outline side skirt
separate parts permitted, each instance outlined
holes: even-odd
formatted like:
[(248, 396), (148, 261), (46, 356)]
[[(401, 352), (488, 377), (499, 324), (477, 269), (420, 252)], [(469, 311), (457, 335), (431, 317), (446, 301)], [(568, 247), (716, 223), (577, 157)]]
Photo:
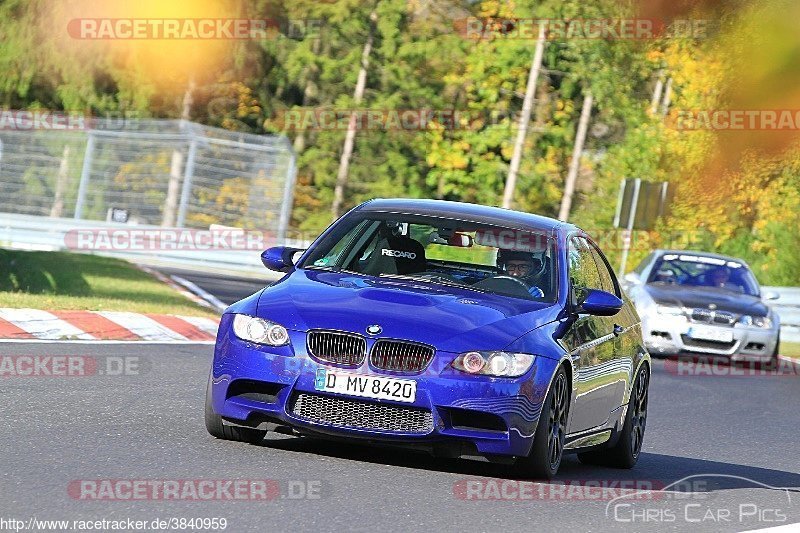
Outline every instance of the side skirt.
[(627, 404), (614, 410), (609, 420), (610, 424), (595, 428), (575, 434), (567, 435), (564, 450), (565, 453), (576, 453), (590, 450), (590, 449), (603, 447), (615, 444), (624, 422), (627, 411)]

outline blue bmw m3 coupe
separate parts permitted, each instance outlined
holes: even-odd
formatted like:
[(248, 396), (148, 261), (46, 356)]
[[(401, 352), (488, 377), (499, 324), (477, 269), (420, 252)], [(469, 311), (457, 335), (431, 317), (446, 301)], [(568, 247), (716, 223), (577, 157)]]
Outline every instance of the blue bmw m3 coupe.
[(603, 254), (589, 236), (575, 226), (544, 217), (492, 207), (433, 200), (381, 199), (362, 203), (334, 223), (305, 250), (282, 247), (267, 249), (261, 257), (267, 267), (285, 274), (278, 282), (230, 306), (222, 315), (207, 391), (205, 419), (208, 432), (216, 438), (256, 443), (271, 430), (311, 436), (417, 447), (443, 457), (480, 456), (496, 462), (515, 462), (526, 476), (540, 480), (554, 477), (565, 453), (577, 453), (583, 463), (632, 468), (640, 455), (647, 417), (650, 359), (642, 341), (639, 319)]

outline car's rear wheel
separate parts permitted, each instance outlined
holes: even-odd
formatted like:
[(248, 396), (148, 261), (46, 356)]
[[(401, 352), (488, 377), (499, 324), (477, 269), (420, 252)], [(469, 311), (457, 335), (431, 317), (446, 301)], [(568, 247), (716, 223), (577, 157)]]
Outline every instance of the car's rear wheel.
[(207, 388), (205, 406), (205, 423), (207, 431), (213, 436), (220, 439), (250, 443), (257, 443), (262, 441), (267, 432), (262, 430), (237, 426), (232, 426), (223, 424), (222, 417), (214, 412), (211, 402), (211, 384), (209, 379), (209, 384)]
[(642, 447), (647, 417), (649, 382), (650, 374), (647, 365), (643, 365), (640, 369), (635, 380), (632, 388), (623, 429), (616, 443), (612, 448), (595, 450), (578, 454), (579, 460), (585, 464), (608, 466), (628, 469), (633, 467), (638, 460)]
[(528, 456), (519, 460), (518, 464), (527, 476), (536, 479), (549, 480), (556, 475), (562, 459), (567, 427), (569, 404), (570, 400), (567, 376), (564, 368), (560, 366), (554, 378), (548, 394), (543, 405), (531, 450)]

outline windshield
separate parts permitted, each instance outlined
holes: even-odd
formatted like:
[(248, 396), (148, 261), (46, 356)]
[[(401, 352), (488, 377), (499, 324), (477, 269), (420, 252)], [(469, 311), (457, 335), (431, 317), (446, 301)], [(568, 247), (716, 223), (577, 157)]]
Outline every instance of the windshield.
[(666, 254), (661, 258), (657, 260), (648, 279), (648, 283), (664, 285), (675, 285), (714, 288), (740, 294), (758, 296), (759, 292), (757, 283), (751, 272), (743, 263), (733, 260), (685, 254)]
[(557, 294), (555, 241), (543, 233), (511, 229), (479, 223), (412, 215), (368, 213), (349, 217), (343, 221), (315, 247), (302, 263), (301, 268), (341, 271), (382, 278), (408, 279), (440, 286), (554, 303)]

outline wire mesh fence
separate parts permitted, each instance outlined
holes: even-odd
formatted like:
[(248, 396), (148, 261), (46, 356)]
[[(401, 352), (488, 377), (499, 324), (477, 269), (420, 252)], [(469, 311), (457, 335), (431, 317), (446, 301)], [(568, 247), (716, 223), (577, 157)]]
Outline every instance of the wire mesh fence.
[(285, 234), (290, 214), (295, 176), (295, 157), (287, 138), (280, 136), (266, 136), (228, 131), (181, 120), (115, 119), (92, 119), (85, 127), (74, 129), (0, 129), (0, 212), (94, 220), (113, 220), (139, 224), (200, 228), (215, 224), (273, 232), (279, 239)]

